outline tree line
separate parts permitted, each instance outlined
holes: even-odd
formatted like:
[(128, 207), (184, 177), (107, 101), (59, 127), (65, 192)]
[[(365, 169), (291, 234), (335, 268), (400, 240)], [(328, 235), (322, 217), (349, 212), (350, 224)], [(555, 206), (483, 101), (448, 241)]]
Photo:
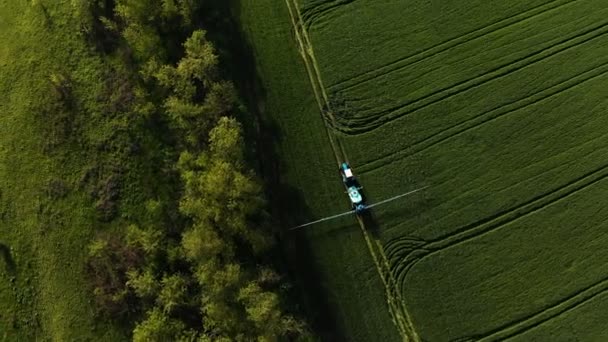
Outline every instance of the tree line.
[[(271, 266), (268, 253), (274, 246), (262, 185), (246, 161), (247, 145), (243, 137), (243, 127), (236, 117), (247, 114), (234, 85), (224, 77), (218, 53), (199, 22), (202, 0), (73, 0), (83, 31), (103, 46), (101, 50), (130, 69), (135, 89), (130, 114), (141, 118), (142, 125), (159, 125), (167, 130), (176, 157), (171, 168), (178, 176), (179, 195), (173, 204), (149, 198), (145, 205), (146, 215), (152, 219), (144, 223), (132, 222), (125, 227), (123, 234), (100, 233), (89, 246), (89, 272), (97, 304), (102, 312), (135, 321), (132, 325), (133, 341), (272, 341), (286, 339), (311, 338), (306, 325), (289, 312), (286, 297), (289, 286)], [(172, 214), (170, 206), (177, 208)]]

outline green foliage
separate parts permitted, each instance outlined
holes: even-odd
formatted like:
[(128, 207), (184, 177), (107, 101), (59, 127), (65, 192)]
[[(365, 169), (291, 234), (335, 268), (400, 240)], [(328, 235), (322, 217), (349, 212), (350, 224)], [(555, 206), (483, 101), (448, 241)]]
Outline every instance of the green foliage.
[(114, 11), (115, 16), (121, 21), (118, 23), (109, 21), (107, 25), (110, 28), (117, 29), (125, 40), (128, 46), (132, 49), (134, 57), (141, 62), (147, 61), (154, 57), (157, 58), (165, 58), (164, 46), (162, 44), (162, 38), (156, 25), (161, 9), (160, 2), (153, 0), (117, 0), (115, 6)]
[(164, 104), (167, 113), (180, 133), (185, 135), (185, 141), (191, 146), (198, 146), (205, 141), (208, 133), (220, 116), (229, 115), (237, 100), (236, 92), (231, 83), (218, 78), (218, 57), (212, 44), (207, 40), (205, 31), (196, 30), (184, 44), (185, 56), (178, 62), (177, 66), (163, 65), (152, 63), (147, 65), (144, 74), (148, 76), (153, 76), (161, 86), (168, 90), (172, 95), (167, 98)]
[(142, 250), (146, 255), (153, 255), (158, 252), (161, 247), (163, 235), (162, 231), (152, 228), (145, 230), (140, 228), (135, 225), (129, 225), (127, 229), (126, 237), (126, 241), (128, 246)]
[(204, 315), (203, 325), (206, 331), (210, 331), (210, 335), (217, 334), (229, 338), (241, 340), (246, 336), (254, 337), (253, 332), (248, 332), (248, 326), (244, 320), (244, 316), (241, 308), (236, 305), (235, 299), (235, 292), (242, 283), (244, 276), (242, 269), (238, 264), (230, 263), (222, 263), (216, 260), (201, 263), (198, 268), (196, 274), (199, 284), (207, 290), (202, 299), (201, 310)]
[(157, 300), (163, 311), (167, 313), (170, 313), (180, 306), (185, 304), (187, 300), (186, 296), (188, 282), (181, 274), (173, 274), (162, 278), (160, 292), (158, 295)]
[(162, 203), (158, 200), (154, 200), (150, 199), (152, 200), (148, 200), (145, 204), (146, 211), (148, 215), (149, 220), (155, 223), (161, 223), (163, 219), (165, 208), (163, 207), (163, 203)]
[(99, 28), (97, 20), (99, 15), (108, 11), (106, 1), (102, 0), (69, 0), (72, 8), (72, 13), (81, 31), (86, 34), (94, 34), (95, 30)]
[(182, 245), (187, 258), (192, 261), (203, 261), (225, 252), (226, 248), (231, 250), (232, 246), (227, 246), (226, 242), (221, 239), (216, 231), (211, 227), (200, 224), (195, 224), (192, 228), (185, 232), (182, 237)]
[[(264, 204), (260, 186), (243, 161), (243, 142), (240, 124), (228, 117), (241, 108), (234, 85), (220, 77), (218, 53), (203, 32), (192, 28), (200, 1), (104, 0), (35, 1), (31, 3), (0, 3), (0, 29), (7, 39), (1, 54), (16, 63), (0, 63), (0, 86), (7, 98), (0, 105), (5, 117), (0, 125), (0, 181), (2, 188), (0, 208), (0, 232), (15, 249), (14, 260), (19, 276), (0, 283), (0, 339), (19, 340), (124, 340), (133, 327), (133, 340), (252, 340), (258, 335), (246, 321), (246, 314), (237, 297), (238, 289), (255, 276), (255, 270), (263, 255), (259, 253), (271, 243), (264, 230)], [(214, 191), (209, 213), (189, 214), (178, 212), (182, 187), (178, 172), (193, 178), (192, 184)], [(179, 168), (173, 165), (180, 154), (187, 156), (186, 148), (194, 158)], [(202, 190), (188, 189), (193, 203), (201, 202)], [(231, 193), (226, 195), (201, 183), (209, 181)], [(234, 181), (219, 174), (228, 169)]]
[(141, 24), (133, 23), (126, 27), (122, 32), (124, 38), (132, 49), (136, 58), (141, 61), (145, 61), (158, 55), (162, 51), (161, 38), (153, 28)]
[(68, 76), (62, 73), (52, 73), (49, 77), (50, 83), (51, 81), (52, 86), (56, 93), (58, 100), (63, 101), (68, 100), (71, 96), (72, 83)]
[(217, 81), (218, 65), (218, 57), (212, 44), (208, 40), (206, 36), (206, 32), (202, 30), (195, 30), (184, 44), (186, 56), (178, 64), (177, 71), (181, 78), (192, 78), (201, 81), (206, 85), (213, 81)]
[(136, 23), (139, 24), (152, 24), (159, 15), (160, 4), (159, 1), (151, 0), (117, 0), (115, 6), (115, 14), (121, 18), (127, 25)]
[[(236, 248), (244, 241), (257, 255), (266, 249), (270, 242), (267, 236), (253, 226), (251, 219), (263, 213), (264, 203), (260, 186), (252, 177), (245, 174), (243, 168), (243, 144), (240, 125), (233, 119), (223, 117), (209, 134), (208, 152), (204, 152), (198, 157), (188, 151), (182, 154), (179, 164), (185, 184), (185, 191), (180, 206), (181, 212), (193, 219), (193, 226), (184, 233), (182, 242), (186, 255), (196, 265), (196, 278), (200, 286), (205, 289), (202, 300), (203, 323), (205, 330), (232, 340), (243, 341), (255, 337), (275, 339), (292, 331), (288, 325), (280, 322), (296, 322), (291, 317), (283, 313), (276, 292), (259, 292), (267, 298), (261, 302), (254, 302), (252, 290), (246, 290), (252, 276), (251, 270), (244, 270), (237, 262)], [(258, 325), (264, 319), (271, 319), (270, 315), (276, 321), (264, 331)], [(265, 279), (271, 279), (270, 273), (264, 271)], [(241, 250), (240, 254), (247, 253)]]
[(112, 30), (119, 31), (129, 47), (137, 61), (144, 64), (152, 60), (164, 60), (173, 53), (166, 48), (173, 45), (168, 40), (179, 38), (183, 31), (189, 32), (192, 24), (192, 20), (198, 7), (198, 2), (189, 0), (117, 0), (115, 6), (116, 21), (105, 19), (106, 26)]
[(175, 13), (173, 8), (177, 8), (177, 12), (181, 15), (181, 24), (186, 28), (192, 27), (194, 15), (199, 9), (202, 2), (194, 0), (163, 0), (163, 5), (166, 2), (172, 4), (164, 6), (167, 8), (167, 13)]
[[(210, 134), (215, 139), (210, 142), (210, 154), (201, 156), (195, 161), (192, 169), (185, 169), (183, 174), (185, 185), (185, 193), (180, 205), (180, 210), (185, 214), (193, 218), (195, 223), (216, 229), (221, 234), (232, 239), (242, 239), (257, 252), (263, 251), (268, 246), (268, 240), (260, 231), (250, 228), (250, 220), (262, 212), (265, 204), (261, 191), (261, 187), (251, 176), (244, 173), (240, 166), (242, 155), (241, 139), (237, 136), (231, 135), (239, 132), (239, 126), (229, 119), (223, 119)], [(227, 160), (231, 156), (236, 156), (238, 160)], [(228, 135), (220, 137), (221, 133), (226, 131)]]
[(175, 0), (162, 0), (162, 15), (165, 17), (174, 17), (179, 14), (180, 7), (179, 9), (178, 4)]
[[(146, 200), (147, 227), (143, 229), (133, 223), (127, 227), (125, 239), (127, 247), (146, 256), (145, 261), (132, 269), (122, 269), (116, 278), (126, 279), (126, 286), (120, 289), (127, 294), (129, 290), (141, 299), (142, 308), (148, 311), (147, 318), (134, 329), (134, 340), (161, 340), (172, 334), (177, 336), (186, 331), (186, 338), (193, 338), (198, 330), (204, 339), (243, 341), (254, 339), (275, 339), (296, 332), (288, 325), (279, 322), (296, 322), (291, 316), (284, 313), (277, 293), (273, 292), (278, 284), (268, 282), (268, 289), (259, 289), (259, 295), (267, 298), (256, 303), (243, 289), (258, 277), (255, 270), (242, 265), (251, 264), (273, 243), (264, 230), (266, 215), (261, 185), (245, 164), (244, 155), (245, 151), (241, 125), (230, 116), (239, 103), (235, 86), (220, 78), (218, 55), (203, 30), (194, 30), (183, 45), (184, 57), (174, 64), (164, 64), (165, 57), (161, 48), (165, 21), (187, 12), (193, 5), (187, 1), (169, 1), (150, 3), (146, 1), (118, 1), (117, 6), (118, 28), (136, 57), (143, 83), (157, 92), (169, 126), (178, 138), (179, 161), (177, 167), (183, 181), (183, 192), (178, 209), (189, 221), (181, 235), (181, 244), (175, 244), (174, 237), (163, 233), (163, 205), (156, 201)], [(132, 108), (145, 113), (140, 117), (149, 118), (155, 109), (145, 90), (137, 95), (139, 105)], [(196, 309), (202, 317), (202, 326), (186, 325), (179, 316)], [(261, 320), (272, 317), (277, 322), (264, 331), (260, 326)], [(264, 279), (269, 280), (275, 277), (264, 268)], [(161, 5), (146, 12), (145, 7)], [(184, 267), (194, 273), (184, 272)]]
[(133, 342), (166, 341), (186, 341), (193, 340), (194, 334), (193, 332), (186, 332), (185, 325), (178, 320), (170, 318), (168, 315), (158, 308), (154, 308), (147, 313), (146, 319), (139, 323), (137, 325), (133, 331)]
[(124, 315), (129, 309), (129, 291), (128, 287), (129, 283), (128, 278), (136, 278), (136, 274), (132, 273), (128, 274), (129, 271), (139, 267), (143, 260), (137, 251), (130, 248), (121, 242), (119, 238), (105, 235), (101, 235), (92, 241), (89, 246), (88, 265), (88, 271), (92, 284), (98, 307), (102, 311), (111, 315)]
[(144, 271), (134, 270), (128, 270), (127, 275), (128, 281), (127, 279), (126, 285), (133, 289), (136, 295), (142, 299), (154, 297), (158, 294), (159, 283), (154, 274), (150, 269), (145, 269)]
[(243, 162), (244, 152), (244, 145), (241, 128), (240, 124), (233, 118), (222, 117), (215, 128), (210, 133), (210, 143), (209, 150), (213, 158), (232, 163), (235, 168), (240, 168)]
[(106, 239), (99, 238), (94, 240), (93, 240), (89, 246), (89, 256), (95, 258), (107, 258), (109, 251), (109, 241)]
[(246, 308), (248, 319), (254, 323), (257, 329), (261, 329), (264, 335), (275, 330), (280, 320), (279, 302), (276, 293), (264, 292), (257, 283), (252, 283), (239, 290), (238, 299)]

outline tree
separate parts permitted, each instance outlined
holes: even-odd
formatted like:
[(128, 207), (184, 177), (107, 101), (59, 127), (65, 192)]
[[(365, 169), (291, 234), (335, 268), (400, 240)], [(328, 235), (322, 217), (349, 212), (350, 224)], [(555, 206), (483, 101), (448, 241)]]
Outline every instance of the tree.
[(165, 275), (162, 280), (161, 285), (161, 289), (157, 299), (158, 303), (161, 305), (162, 309), (165, 313), (171, 313), (178, 307), (186, 303), (186, 295), (188, 282), (181, 274), (174, 274), (172, 275)]
[[(144, 320), (138, 323), (133, 331), (133, 341), (258, 341), (292, 337), (298, 326), (297, 321), (283, 312), (277, 287), (279, 276), (266, 268), (258, 268), (258, 258), (273, 242), (264, 229), (267, 217), (261, 184), (245, 162), (245, 144), (241, 125), (231, 116), (242, 109), (234, 84), (221, 78), (218, 53), (203, 29), (192, 32), (183, 44), (183, 51), (175, 51), (173, 42), (183, 42), (201, 0), (115, 0), (115, 18), (98, 19), (115, 33), (121, 35), (128, 46), (119, 56), (135, 57), (139, 87), (133, 87), (135, 100), (129, 109), (143, 125), (148, 122), (163, 128), (167, 124), (171, 131), (167, 138), (176, 137), (175, 152), (180, 154), (177, 169), (184, 183), (178, 208), (183, 217), (177, 218), (165, 212), (173, 203), (146, 202), (144, 218), (137, 221), (140, 226), (130, 225), (117, 241), (98, 241), (91, 246), (91, 269), (96, 272), (101, 294), (114, 300), (122, 298), (133, 299), (128, 302), (139, 305), (139, 312), (146, 312)], [(162, 222), (171, 220), (184, 231), (179, 238), (173, 231), (164, 233)], [(73, 0), (83, 9), (87, 0)], [(182, 55), (178, 62), (167, 60)], [(156, 113), (166, 115), (157, 121)]]
[(131, 270), (127, 272), (127, 286), (133, 289), (136, 295), (140, 298), (152, 298), (157, 294), (159, 285), (158, 282), (153, 273), (150, 269), (146, 269), (145, 271)]
[(182, 237), (182, 244), (186, 257), (191, 261), (196, 262), (200, 262), (224, 253), (226, 248), (232, 248), (226, 242), (221, 239), (215, 230), (203, 224), (198, 224), (185, 232)]
[(160, 58), (164, 58), (163, 48), (161, 43), (161, 39), (156, 31), (149, 26), (137, 23), (134, 23), (129, 25), (122, 31), (122, 35), (132, 49), (135, 57), (139, 62), (144, 62), (154, 57), (163, 56)]
[(244, 145), (242, 135), (242, 130), (240, 125), (234, 118), (222, 117), (218, 122), (215, 128), (211, 130), (209, 139), (210, 143), (209, 150), (214, 158), (228, 162), (238, 168), (242, 168)]
[(180, 205), (180, 211), (194, 219), (195, 224), (199, 224), (215, 230), (222, 236), (246, 242), (257, 253), (263, 251), (270, 243), (269, 239), (251, 224), (252, 219), (264, 212), (265, 201), (262, 196), (262, 186), (249, 174), (245, 173), (243, 163), (243, 144), (240, 125), (233, 119), (227, 118), (221, 118), (216, 127), (209, 133), (209, 153), (203, 153), (196, 159), (190, 152), (184, 156), (180, 164), (185, 184), (185, 192)]
[(180, 341), (194, 340), (195, 333), (187, 330), (184, 324), (178, 320), (170, 318), (167, 314), (158, 308), (153, 308), (148, 312), (145, 320), (137, 324), (133, 331), (133, 342), (173, 341), (182, 340)]
[[(232, 83), (227, 81), (212, 82), (209, 87), (208, 92), (203, 102), (203, 106), (210, 117), (217, 119), (223, 116), (225, 117), (231, 114), (238, 102), (237, 92)], [(229, 119), (237, 123), (233, 118)], [(239, 129), (240, 131), (240, 124)]]
[(283, 313), (279, 297), (275, 292), (263, 289), (258, 281), (252, 281), (240, 289), (238, 295), (238, 300), (245, 308), (247, 315), (247, 319), (252, 323), (255, 328), (255, 332), (258, 336), (258, 340), (271, 341), (275, 341), (280, 337), (304, 332), (304, 325), (292, 317)]
[(212, 43), (207, 40), (206, 31), (202, 30), (195, 30), (192, 34), (186, 41), (184, 45), (186, 57), (179, 62), (177, 69), (178, 73), (183, 77), (190, 77), (208, 84), (213, 81), (218, 81), (218, 67), (219, 63), (218, 56)]
[(115, 14), (121, 18), (127, 25), (136, 23), (137, 24), (152, 24), (157, 17), (159, 17), (160, 11), (159, 1), (153, 0), (116, 0), (115, 10)]
[(233, 340), (242, 340), (242, 336), (247, 336), (247, 328), (244, 323), (245, 317), (240, 306), (236, 301), (236, 294), (244, 279), (245, 275), (240, 265), (233, 263), (227, 263), (223, 264), (216, 259), (201, 263), (197, 269), (196, 276), (199, 285), (206, 290), (203, 294), (201, 302), (201, 310), (204, 316), (203, 323), (205, 330), (214, 334), (231, 338)]
[(218, 78), (219, 72), (218, 67), (219, 63), (217, 54), (213, 45), (207, 40), (205, 31), (198, 30), (193, 32), (190, 38), (183, 44), (185, 48), (185, 55), (177, 64), (177, 66), (167, 65), (156, 65), (156, 71), (153, 75), (161, 86), (168, 88), (172, 91), (174, 95), (184, 100), (190, 101), (194, 100), (196, 86), (194, 81), (198, 81), (206, 87), (210, 87), (211, 83), (222, 81)]
[(281, 310), (279, 304), (278, 296), (275, 293), (264, 291), (256, 282), (252, 282), (239, 290), (238, 297), (239, 302), (244, 306), (247, 314), (247, 318), (253, 323), (259, 333), (266, 336), (278, 336), (282, 334), (281, 323)]
[(184, 44), (185, 56), (175, 65), (160, 65), (157, 60), (151, 59), (142, 71), (145, 77), (152, 76), (169, 94), (164, 103), (164, 108), (173, 125), (184, 138), (184, 142), (191, 146), (198, 147), (205, 141), (209, 132), (221, 115), (228, 115), (238, 101), (234, 87), (230, 82), (219, 80), (218, 57), (212, 44), (207, 40), (205, 31), (199, 30), (193, 32)]
[(162, 231), (154, 228), (150, 228), (146, 230), (141, 229), (136, 225), (133, 224), (128, 226), (127, 231), (126, 237), (127, 245), (139, 249), (149, 256), (153, 255), (158, 252), (161, 246), (162, 236), (163, 236)]

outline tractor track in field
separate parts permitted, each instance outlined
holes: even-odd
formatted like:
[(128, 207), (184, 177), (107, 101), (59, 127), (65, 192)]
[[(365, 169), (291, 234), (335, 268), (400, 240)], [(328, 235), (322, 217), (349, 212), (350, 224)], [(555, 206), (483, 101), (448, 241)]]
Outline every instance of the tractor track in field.
[[(598, 141), (596, 140), (605, 139), (608, 135), (608, 131), (594, 138), (551, 157), (552, 158), (557, 158), (565, 154), (576, 154), (579, 158), (578, 160), (574, 159), (566, 163), (558, 163), (557, 166), (543, 171), (534, 175), (534, 177), (524, 179), (505, 187), (494, 190), (500, 192), (534, 179), (545, 177), (546, 173), (555, 172), (561, 167), (566, 168), (572, 167), (570, 165), (577, 164), (581, 158), (587, 158), (591, 155), (599, 151), (593, 150), (584, 152), (580, 149), (586, 145)], [(398, 259), (395, 254), (403, 255), (405, 250), (422, 249), (422, 246), (428, 243), (425, 239), (409, 236), (398, 236), (387, 241), (385, 245), (385, 251), (390, 259)], [(437, 241), (448, 237), (454, 234), (447, 234), (434, 239), (430, 239), (430, 241)], [(399, 227), (405, 223), (401, 223), (393, 226), (392, 229)], [(463, 195), (472, 192), (472, 189), (460, 194)], [(538, 162), (529, 165), (529, 167), (533, 167), (537, 164), (542, 162)], [(543, 164), (546, 160), (542, 160)], [(507, 210), (513, 210), (513, 208)]]
[(375, 69), (364, 72), (329, 86), (328, 90), (332, 92), (344, 91), (371, 80), (401, 69), (453, 48), (472, 41), (503, 29), (525, 21), (559, 8), (568, 4), (578, 1), (579, 0), (553, 0), (536, 6), (525, 11), (506, 18), (501, 19), (490, 24), (462, 34), (458, 36), (439, 43), (417, 53), (397, 59)]
[(397, 248), (393, 246), (399, 241), (395, 239), (385, 247), (389, 257), (392, 262), (392, 271), (402, 291), (408, 271), (418, 262), (436, 253), (448, 248), (492, 232), (537, 212), (553, 204), (590, 187), (599, 182), (608, 178), (608, 163), (582, 175), (561, 186), (537, 196), (514, 207), (502, 211), (478, 221), (462, 227), (446, 236), (427, 241), (412, 248)]
[(428, 94), (408, 103), (396, 105), (374, 116), (368, 116), (364, 118), (349, 118), (337, 116), (331, 124), (334, 130), (347, 135), (355, 135), (369, 132), (397, 119), (447, 99), (483, 85), (487, 83), (504, 77), (539, 62), (603, 36), (608, 32), (608, 22), (604, 22), (576, 34), (564, 40), (560, 40), (542, 49), (492, 69), (483, 74), (470, 79), (461, 81)]
[[(304, 62), (322, 118), (326, 126), (326, 132), (338, 166), (343, 160), (348, 160), (342, 144), (332, 133), (328, 124), (333, 118), (329, 106), (329, 102), (316, 61), (312, 47), (296, 0), (284, 0), (286, 4), (294, 30), (295, 39)], [(390, 264), (384, 253), (379, 241), (372, 239), (361, 218), (357, 217), (357, 219), (370, 253), (385, 289), (387, 300), (388, 308), (397, 329), (404, 341), (420, 341), (414, 329), (413, 325), (405, 306), (397, 285), (390, 271)]]
[(311, 6), (302, 8), (301, 12), (302, 19), (306, 29), (309, 29), (313, 25), (315, 21), (327, 15), (331, 12), (345, 5), (347, 5), (357, 0), (332, 0), (328, 1), (324, 1), (316, 5)]
[(472, 339), (481, 342), (502, 341), (514, 337), (542, 324), (558, 317), (572, 310), (605, 293), (608, 289), (608, 276), (593, 284), (575, 292), (562, 300), (554, 304), (514, 322), (505, 325), (481, 335), (471, 336)]
[(376, 170), (385, 166), (412, 156), (465, 133), (472, 130), (530, 106), (535, 105), (576, 87), (600, 77), (605, 76), (608, 71), (608, 62), (605, 63), (575, 75), (567, 79), (535, 93), (511, 102), (506, 103), (471, 117), (446, 128), (432, 135), (411, 144), (404, 149), (383, 155), (364, 163), (359, 166), (359, 170), (360, 174), (365, 174)]

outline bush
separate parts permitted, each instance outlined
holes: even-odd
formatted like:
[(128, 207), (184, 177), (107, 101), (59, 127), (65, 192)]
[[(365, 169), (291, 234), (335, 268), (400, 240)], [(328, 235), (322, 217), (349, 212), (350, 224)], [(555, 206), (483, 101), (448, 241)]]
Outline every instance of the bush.
[(138, 250), (129, 247), (118, 238), (111, 235), (99, 235), (89, 246), (89, 256), (87, 265), (87, 269), (89, 276), (92, 281), (93, 290), (98, 308), (103, 312), (113, 316), (127, 314), (129, 310), (129, 305), (134, 299), (127, 285), (128, 278), (127, 274), (129, 270), (135, 269), (141, 265), (143, 261), (143, 255)]

